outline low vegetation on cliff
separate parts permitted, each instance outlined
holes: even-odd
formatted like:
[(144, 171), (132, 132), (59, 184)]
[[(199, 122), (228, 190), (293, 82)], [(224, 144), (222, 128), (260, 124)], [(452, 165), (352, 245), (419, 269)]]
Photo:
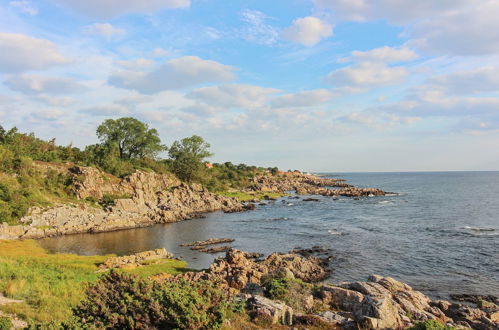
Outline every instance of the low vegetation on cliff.
[[(104, 121), (95, 131), (101, 143), (88, 146), (82, 150), (71, 145), (65, 146), (56, 145), (55, 140), (46, 141), (38, 138), (33, 134), (20, 133), (15, 127), (7, 131), (0, 125), (0, 223), (16, 224), (18, 219), (26, 215), (31, 206), (47, 207), (58, 203), (77, 202), (73, 187), (79, 178), (66, 171), (73, 166), (89, 166), (98, 168), (105, 173), (106, 177), (124, 177), (138, 170), (144, 170), (159, 173), (172, 173), (185, 182), (200, 183), (213, 192), (225, 192), (229, 190), (240, 190), (249, 186), (256, 175), (268, 172), (277, 172), (276, 168), (267, 169), (243, 164), (235, 165), (229, 162), (221, 164), (211, 164), (206, 162), (206, 158), (212, 155), (209, 144), (200, 137), (195, 135), (175, 142), (169, 147), (162, 145), (157, 131), (136, 119), (127, 117), (114, 120), (110, 119)], [(106, 205), (107, 201), (102, 201), (89, 199), (87, 202)], [(169, 158), (160, 158), (161, 153), (167, 151)]]

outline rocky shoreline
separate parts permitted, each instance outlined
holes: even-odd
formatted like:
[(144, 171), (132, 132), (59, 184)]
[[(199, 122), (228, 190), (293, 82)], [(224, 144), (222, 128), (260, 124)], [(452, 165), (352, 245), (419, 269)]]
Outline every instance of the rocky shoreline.
[[(51, 170), (66, 171), (73, 178), (75, 195), (82, 203), (60, 204), (47, 209), (32, 208), (27, 216), (20, 219), (20, 225), (10, 226), (6, 223), (0, 224), (0, 239), (33, 239), (71, 234), (104, 232), (143, 227), (201, 217), (203, 213), (216, 211), (237, 212), (253, 209), (257, 206), (253, 203), (241, 203), (235, 198), (222, 196), (211, 192), (199, 184), (184, 184), (172, 174), (162, 174), (140, 171), (121, 179), (111, 176), (92, 167), (54, 167), (47, 163), (37, 165)], [(330, 196), (334, 198), (338, 196), (354, 197), (386, 195), (384, 191), (373, 188), (356, 188), (341, 180), (324, 178), (297, 172), (280, 172), (278, 176), (266, 175), (255, 177), (247, 191), (268, 193), (273, 192), (284, 194), (291, 191), (301, 194)], [(101, 208), (94, 202), (106, 197), (112, 198), (112, 204)]]
[[(330, 273), (327, 259), (310, 256), (303, 256), (308, 250), (301, 250), (302, 254), (292, 252), (283, 254), (274, 253), (263, 259), (256, 258), (253, 254), (230, 248), (225, 256), (216, 259), (209, 268), (198, 272), (189, 272), (178, 275), (160, 274), (150, 277), (156, 281), (189, 281), (196, 282), (204, 280), (214, 283), (229, 295), (242, 302), (251, 318), (256, 324), (267, 322), (265, 328), (270, 328), (274, 323), (292, 329), (297, 326), (325, 329), (405, 329), (413, 326), (420, 322), (431, 321), (457, 329), (467, 329), (490, 330), (499, 328), (499, 308), (496, 297), (488, 296), (460, 297), (474, 304), (463, 304), (440, 300), (433, 300), (406, 284), (389, 277), (372, 275), (364, 282), (323, 283)], [(282, 300), (270, 299), (268, 283), (273, 280), (288, 285)], [(166, 251), (149, 251), (136, 256), (120, 257), (129, 260), (141, 259), (145, 256), (167, 256)], [(122, 267), (123, 262), (117, 262), (115, 257), (108, 264)]]

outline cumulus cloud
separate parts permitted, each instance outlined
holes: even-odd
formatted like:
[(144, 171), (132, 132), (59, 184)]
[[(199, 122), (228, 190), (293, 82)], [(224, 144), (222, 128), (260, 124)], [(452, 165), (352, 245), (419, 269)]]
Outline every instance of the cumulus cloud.
[(58, 2), (68, 6), (77, 12), (86, 16), (99, 19), (111, 19), (125, 14), (136, 13), (152, 13), (159, 10), (165, 9), (186, 8), (190, 7), (190, 0), (119, 0), (83, 0), (56, 0)]
[(334, 15), (340, 19), (358, 21), (365, 21), (383, 19), (388, 19), (391, 23), (404, 24), (408, 23), (437, 14), (448, 11), (450, 9), (458, 7), (463, 4), (470, 3), (470, 0), (421, 0), (417, 1), (409, 0), (337, 0), (333, 1), (329, 0), (313, 0), (314, 4), (319, 8), (326, 9), (330, 9)]
[(265, 45), (273, 45), (278, 41), (279, 37), (279, 30), (275, 27), (267, 23), (267, 21), (270, 17), (259, 11), (246, 9), (240, 13), (241, 19), (246, 23), (246, 27), (241, 30), (242, 37), (247, 40), (250, 41)]
[(45, 69), (57, 65), (65, 64), (72, 61), (58, 52), (57, 47), (54, 43), (48, 40), (35, 38), (22, 34), (4, 33), (0, 33), (0, 72), (9, 73), (13, 73), (31, 70), (36, 70)]
[(404, 35), (411, 39), (411, 44), (420, 49), (433, 54), (480, 55), (485, 54), (495, 54), (499, 52), (499, 6), (499, 2), (494, 0), (475, 1), (471, 0), (421, 0), (417, 1), (409, 0), (338, 0), (334, 1), (326, 0), (313, 0), (318, 9), (329, 9), (335, 18), (339, 20), (349, 20), (362, 22), (376, 20), (386, 20), (392, 24), (406, 27)]
[(9, 5), (15, 8), (21, 12), (27, 14), (31, 16), (36, 16), (38, 13), (38, 9), (29, 1), (19, 0), (17, 1), (11, 1), (10, 0)]
[(140, 59), (130, 60), (125, 60), (117, 61), (118, 64), (124, 68), (133, 70), (136, 69), (141, 69), (148, 68), (154, 65), (155, 62), (153, 60), (142, 58), (138, 58)]
[(405, 62), (417, 59), (418, 55), (412, 50), (406, 47), (393, 47), (386, 46), (378, 48), (367, 51), (353, 51), (350, 58), (344, 60), (368, 61), (373, 62), (394, 63), (401, 62)]
[(327, 81), (334, 85), (341, 86), (347, 86), (368, 87), (381, 86), (393, 84), (400, 82), (408, 75), (408, 71), (403, 67), (389, 67), (383, 63), (371, 62), (362, 62), (358, 64), (333, 71), (326, 77)]
[(170, 60), (161, 66), (154, 70), (149, 72), (142, 72), (124, 71), (113, 74), (109, 79), (109, 84), (122, 88), (136, 90), (142, 93), (150, 94), (166, 90), (180, 89), (197, 85), (202, 83), (213, 82), (223, 82), (233, 80), (235, 76), (233, 67), (209, 60), (205, 60), (195, 56), (187, 56)]
[(75, 98), (65, 96), (63, 97), (58, 97), (50, 95), (49, 95), (42, 94), (31, 97), (31, 100), (45, 104), (53, 106), (64, 107), (72, 105), (78, 102)]
[(205, 87), (196, 89), (187, 94), (187, 98), (193, 99), (204, 103), (226, 108), (252, 108), (262, 106), (266, 103), (267, 96), (278, 92), (280, 90), (251, 85), (237, 84), (230, 84), (228, 85)]
[(324, 89), (318, 89), (320, 90), (303, 91), (295, 93), (278, 96), (271, 101), (271, 108), (286, 108), (307, 107), (320, 105), (326, 103), (334, 97), (334, 93), (332, 91)]
[(87, 25), (84, 29), (86, 33), (101, 36), (107, 39), (111, 39), (112, 37), (125, 34), (125, 30), (114, 27), (112, 24), (108, 23), (95, 23), (95, 24), (88, 26)]
[(427, 19), (420, 22), (408, 31), (408, 35), (413, 38), (412, 44), (432, 54), (447, 54), (470, 55), (495, 54), (499, 53), (499, 15), (499, 1), (471, 1), (469, 6), (465, 6), (460, 8), (452, 6), (445, 12), (434, 19)]
[(88, 88), (74, 79), (62, 77), (50, 77), (38, 75), (21, 74), (23, 75), (11, 76), (4, 82), (10, 89), (21, 92), (25, 94), (37, 94), (41, 93), (50, 94), (62, 94), (75, 93), (84, 91)]
[(497, 92), (499, 91), (499, 67), (489, 66), (487, 67), (482, 67), (471, 70), (462, 71), (450, 73), (443, 75), (436, 76), (428, 80), (425, 85), (419, 88), (419, 92), (442, 93), (449, 95), (462, 95), (478, 93)]
[(113, 104), (107, 104), (90, 107), (82, 109), (78, 112), (85, 114), (96, 116), (119, 116), (126, 115), (130, 114), (130, 109), (126, 106), (119, 104), (111, 103)]
[(282, 35), (284, 39), (307, 46), (313, 46), (320, 42), (321, 39), (329, 37), (333, 35), (333, 26), (323, 21), (318, 18), (309, 16), (309, 17), (300, 18), (294, 20), (292, 25), (283, 31)]

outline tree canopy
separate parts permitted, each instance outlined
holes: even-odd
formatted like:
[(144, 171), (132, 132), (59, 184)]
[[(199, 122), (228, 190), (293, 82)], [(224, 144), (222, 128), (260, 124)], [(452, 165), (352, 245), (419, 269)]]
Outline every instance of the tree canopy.
[(195, 135), (178, 141), (175, 141), (169, 149), (169, 155), (172, 160), (172, 171), (181, 179), (187, 181), (192, 181), (198, 179), (202, 174), (205, 167), (203, 161), (208, 157), (213, 155), (209, 150), (210, 146), (202, 137)]
[(125, 117), (117, 119), (107, 119), (98, 127), (96, 132), (98, 137), (104, 145), (111, 149), (117, 147), (120, 158), (126, 160), (144, 158), (146, 157), (155, 158), (159, 152), (166, 150), (166, 146), (162, 145), (157, 130), (134, 118), (130, 117)]

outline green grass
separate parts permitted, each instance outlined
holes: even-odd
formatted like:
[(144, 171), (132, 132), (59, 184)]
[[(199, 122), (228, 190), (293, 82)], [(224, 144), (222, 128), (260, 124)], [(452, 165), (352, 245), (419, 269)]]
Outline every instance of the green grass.
[(252, 200), (262, 200), (267, 196), (271, 198), (279, 198), (284, 196), (286, 195), (281, 193), (265, 192), (252, 192), (234, 191), (228, 192), (230, 191), (226, 191), (224, 192), (218, 192), (218, 194), (227, 197), (233, 197), (237, 198), (240, 202), (244, 202)]
[[(0, 306), (1, 310), (10, 313), (14, 313), (25, 319), (32, 319), (38, 322), (61, 321), (67, 319), (71, 314), (71, 308), (78, 304), (84, 296), (85, 283), (96, 281), (102, 274), (96, 273), (99, 264), (105, 261), (109, 256), (81, 256), (70, 254), (49, 254), (33, 240), (25, 241), (0, 241), (0, 293), (9, 298), (23, 300), (23, 303), (18, 303)], [(165, 260), (158, 263), (123, 271), (134, 273), (143, 276), (149, 276), (164, 272), (174, 274), (182, 273), (188, 270), (186, 262), (175, 260)]]

